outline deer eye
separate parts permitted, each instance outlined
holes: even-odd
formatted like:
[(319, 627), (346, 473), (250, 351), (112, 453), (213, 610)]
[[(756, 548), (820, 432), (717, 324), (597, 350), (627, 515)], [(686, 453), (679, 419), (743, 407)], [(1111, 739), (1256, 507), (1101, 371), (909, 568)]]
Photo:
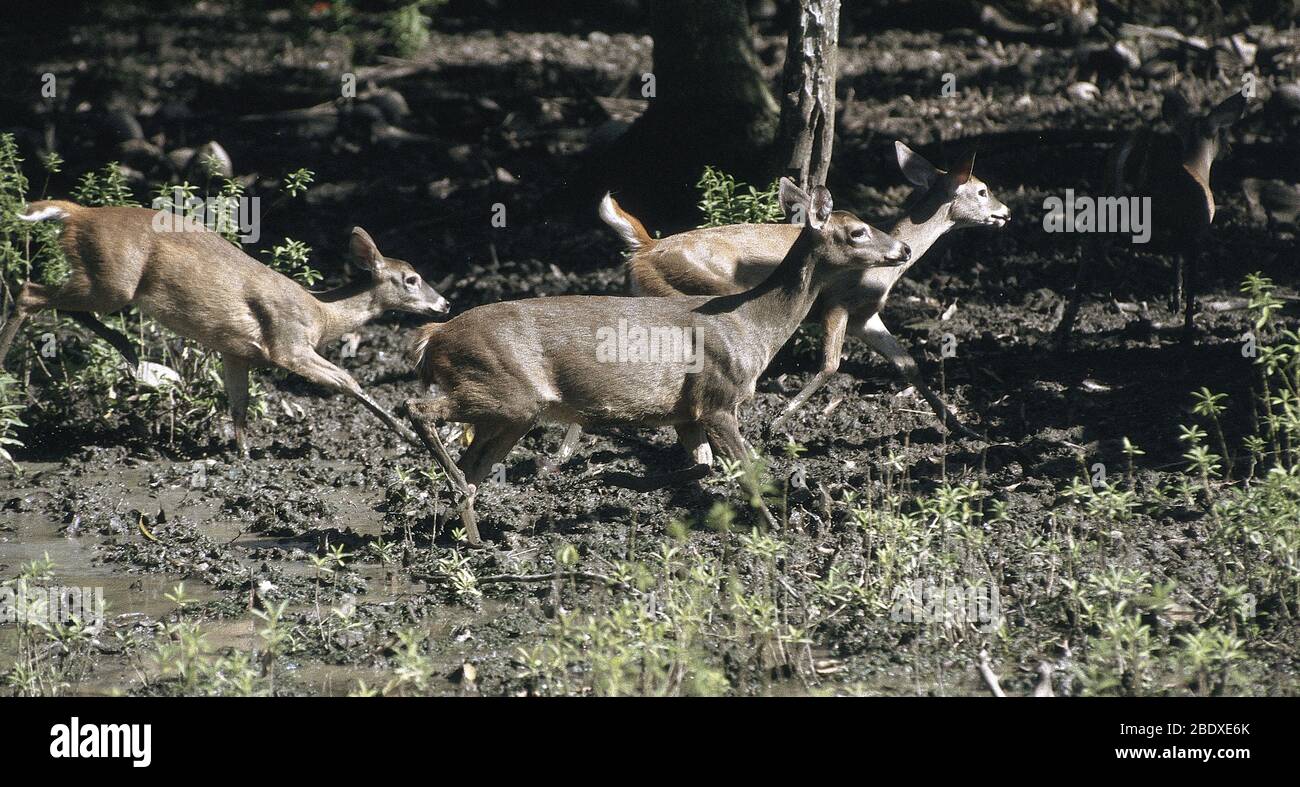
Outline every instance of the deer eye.
[(867, 230), (862, 227), (857, 227), (850, 232), (850, 237), (853, 241), (858, 242), (866, 240), (867, 236)]
[(988, 192), (986, 188), (980, 188), (977, 193), (979, 197), (986, 197)]
[(418, 277), (416, 276), (412, 275), (405, 278), (405, 285), (412, 287), (416, 286), (418, 282)]

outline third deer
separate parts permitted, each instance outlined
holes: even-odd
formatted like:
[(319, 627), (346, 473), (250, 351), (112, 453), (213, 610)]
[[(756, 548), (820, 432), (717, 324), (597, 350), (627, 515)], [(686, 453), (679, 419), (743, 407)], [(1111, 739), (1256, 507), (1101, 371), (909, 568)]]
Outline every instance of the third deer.
[[(1112, 148), (1107, 156), (1103, 181), (1110, 196), (1150, 197), (1153, 246), (1175, 257), (1175, 278), (1171, 308), (1183, 310), (1183, 343), (1189, 343), (1194, 334), (1197, 262), (1217, 210), (1211, 186), (1211, 169), (1221, 149), (1225, 129), (1245, 115), (1247, 99), (1238, 92), (1204, 113), (1194, 112), (1185, 96), (1173, 90), (1163, 97), (1162, 116), (1172, 130), (1140, 129)], [(1074, 284), (1054, 338), (1059, 346), (1069, 341), (1084, 292), (1091, 282), (1093, 264), (1082, 254)], [(1109, 245), (1104, 242), (1102, 256), (1106, 256)]]
[(95, 318), (134, 305), (173, 331), (221, 354), (223, 382), (231, 406), (237, 448), (244, 453), (250, 367), (278, 366), (331, 389), (352, 395), (406, 440), (416, 442), (415, 436), (365, 393), (351, 375), (319, 354), (317, 349), (392, 309), (429, 316), (448, 311), (447, 303), (407, 262), (384, 257), (364, 230), (354, 227), (351, 239), (353, 262), (370, 273), (366, 280), (323, 293), (311, 293), (292, 280), (248, 256), (235, 245), (191, 217), (174, 216), (140, 207), (87, 207), (64, 201), (44, 201), (31, 204), (18, 218), (27, 221), (59, 221), (64, 226), (58, 242), (72, 269), (66, 282), (56, 287), (28, 281), (17, 292), (14, 310), (0, 332), (0, 364), (26, 318), (46, 309), (62, 310), (114, 346), (133, 367), (140, 365), (129, 339)]

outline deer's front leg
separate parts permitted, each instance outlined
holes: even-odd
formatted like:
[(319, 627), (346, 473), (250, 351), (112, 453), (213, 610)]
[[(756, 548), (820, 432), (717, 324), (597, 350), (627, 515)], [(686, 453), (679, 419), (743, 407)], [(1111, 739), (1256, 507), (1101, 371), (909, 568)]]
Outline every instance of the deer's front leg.
[(704, 428), (698, 423), (679, 424), (675, 427), (678, 437), (679, 443), (696, 465), (712, 466), (713, 460), (713, 454)]
[(68, 312), (67, 315), (75, 321), (81, 324), (114, 347), (129, 365), (133, 375), (139, 374), (140, 363), (137, 353), (127, 337), (118, 331), (108, 327), (93, 314), (89, 312)]
[[(734, 461), (753, 462), (757, 456), (741, 434), (736, 416), (732, 413), (716, 413), (707, 417), (702, 423), (703, 427), (714, 447), (722, 455)], [(763, 499), (761, 484), (751, 473), (747, 472), (741, 476), (742, 485), (751, 496), (751, 504), (758, 508), (766, 526), (772, 529), (779, 529), (779, 523), (773, 515)]]
[(14, 300), (14, 309), (0, 330), (0, 368), (3, 368), (3, 363), (13, 341), (22, 325), (32, 315), (51, 307), (53, 292), (51, 287), (28, 281), (19, 288)]
[(984, 439), (981, 435), (965, 426), (937, 395), (927, 386), (920, 373), (918, 365), (889, 331), (877, 313), (867, 320), (856, 332), (868, 345), (888, 359), (909, 384), (915, 388), (930, 405), (937, 416), (946, 428), (973, 439)]
[(450, 413), (450, 403), (444, 396), (429, 400), (411, 399), (406, 402), (407, 413), (425, 446), (434, 457), (435, 461), (449, 478), (453, 486), (462, 496), (461, 516), (470, 544), (475, 545), (482, 544), (473, 507), (477, 487), (468, 483), (465, 476), (442, 442), (437, 430), (439, 422), (447, 419)]
[(782, 426), (787, 418), (802, 407), (838, 370), (841, 358), (848, 318), (847, 308), (842, 305), (836, 304), (827, 308), (822, 320), (824, 335), (822, 350), (822, 364), (820, 370), (786, 407), (781, 414), (771, 424), (771, 430), (777, 430)]
[(543, 473), (551, 473), (556, 471), (573, 456), (578, 444), (582, 433), (582, 426), (575, 423), (568, 426), (561, 445), (553, 457), (540, 463), (539, 471)]
[(230, 404), (236, 449), (240, 456), (247, 457), (248, 451), (246, 440), (246, 426), (249, 397), (249, 364), (247, 360), (225, 352), (222, 356), (222, 373), (224, 389)]

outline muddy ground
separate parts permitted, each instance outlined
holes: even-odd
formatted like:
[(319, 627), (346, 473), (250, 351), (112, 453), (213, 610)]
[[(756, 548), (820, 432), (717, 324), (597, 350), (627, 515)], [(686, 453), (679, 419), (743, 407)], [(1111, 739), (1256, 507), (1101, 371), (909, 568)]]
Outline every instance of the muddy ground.
[[(220, 426), (206, 440), (170, 442), (120, 413), (53, 417), (41, 405), (42, 375), (27, 368), (30, 401), (17, 473), (0, 471), (0, 575), (48, 553), (60, 584), (103, 586), (110, 605), (107, 626), (67, 693), (176, 693), (150, 659), (159, 625), (177, 619), (176, 603), (164, 597), (179, 581), (196, 601), (187, 610), (215, 652), (258, 649), (256, 609), (284, 600), (293, 624), (309, 631), (331, 606), (351, 605), (357, 626), (330, 638), (306, 636), (274, 666), (276, 693), (342, 694), (392, 679), (401, 628), (424, 631), (434, 694), (520, 694), (547, 689), (526, 676), (518, 653), (552, 637), (560, 616), (609, 615), (627, 594), (589, 582), (495, 582), (476, 598), (457, 593), (444, 562), (455, 554), (478, 576), (548, 574), (570, 544), (580, 569), (605, 574), (612, 560), (645, 559), (671, 544), (717, 556), (733, 541), (702, 524), (716, 501), (734, 503), (741, 532), (754, 522), (734, 484), (718, 479), (648, 494), (605, 486), (594, 478), (600, 471), (656, 472), (683, 465), (669, 431), (593, 430), (561, 472), (540, 475), (538, 462), (559, 444), (558, 427), (537, 427), (509, 457), (505, 480), (478, 498), (487, 549), (464, 550), (449, 535), (447, 489), (418, 477), (431, 463), (354, 404), (285, 374), (261, 373), (268, 414), (253, 425), (251, 458), (235, 457)], [(1060, 491), (1096, 461), (1122, 474), (1124, 436), (1144, 448), (1135, 471), (1148, 480), (1179, 474), (1191, 392), (1204, 384), (1244, 403), (1256, 374), (1239, 349), (1250, 319), (1235, 297), (1245, 274), (1262, 270), (1291, 294), (1296, 283), (1294, 234), (1252, 219), (1239, 188), (1241, 177), (1270, 176), (1267, 164), (1229, 152), (1215, 170), (1220, 212), (1203, 266), (1203, 303), (1196, 346), (1179, 353), (1168, 258), (1124, 253), (1083, 308), (1074, 349), (1057, 353), (1046, 341), (1087, 240), (1042, 231), (1043, 197), (1097, 184), (1101, 145), (1027, 138), (982, 148), (975, 170), (1012, 210), (1012, 223), (1002, 230), (968, 230), (942, 240), (897, 288), (884, 317), (961, 415), (991, 440), (953, 439), (879, 358), (851, 339), (839, 374), (793, 422), (788, 436), (807, 449), (795, 459), (765, 426), (817, 367), (818, 337), (807, 328), (779, 355), (742, 415), (746, 436), (767, 455), (790, 517), (781, 569), (794, 578), (789, 604), (843, 552), (870, 558), (843, 494), (928, 496), (943, 484), (975, 482), (1007, 505), (1004, 518), (983, 525), (982, 563), (998, 580), (1009, 624), (1002, 633), (931, 631), (862, 611), (808, 631), (807, 655), (737, 667), (720, 646), (708, 645), (736, 693), (986, 694), (976, 666), (986, 648), (1009, 693), (1028, 693), (1043, 661), (1057, 666), (1056, 693), (1077, 693), (1070, 662), (1086, 634), (1048, 601), (1061, 593), (1055, 564), (1021, 562), (1025, 540), (1067, 528), (1080, 540), (1100, 539), (1113, 523), (1068, 513)], [(366, 226), (384, 252), (416, 263), (460, 311), (496, 300), (553, 294), (622, 292), (621, 248), (589, 207), (557, 209), (551, 197), (606, 117), (594, 97), (627, 97), (631, 77), (650, 66), (651, 40), (637, 31), (491, 31), (482, 20), (439, 20), (427, 49), (409, 59), (356, 65), (334, 37), (296, 34), (282, 17), (236, 23), (217, 9), (87, 23), (5, 81), (51, 72), (120, 97), (153, 119), (168, 103), (188, 109), (173, 136), (191, 145), (215, 138), (230, 152), (236, 173), (266, 184), (301, 166), (317, 173), (308, 196), (267, 213), (261, 250), (287, 235), (311, 244), (314, 263), (338, 281), (348, 227)], [(842, 109), (832, 185), (838, 205), (884, 224), (908, 193), (889, 155), (895, 138), (919, 148), (966, 136), (1038, 129), (1122, 131), (1157, 113), (1161, 85), (1139, 79), (1105, 86), (1097, 100), (1070, 98), (1072, 48), (989, 41), (973, 33), (889, 29), (848, 36), (840, 51)], [(1173, 581), (1191, 600), (1213, 593), (1217, 569), (1200, 531), (1204, 517), (1140, 517), (1104, 558)], [(402, 93), (412, 109), (399, 135), (348, 135), (300, 118), (255, 117), (330, 101), (338, 73), (352, 69)], [(403, 351), (416, 320), (389, 315), (364, 328), (355, 358), (326, 350), (389, 409), (418, 392)], [(1251, 656), (1232, 692), (1292, 694), (1300, 687), (1296, 634), (1279, 626)], [(61, 197), (75, 176), (109, 159), (101, 133), (61, 116), (68, 170), (48, 188)], [(1243, 147), (1287, 143), (1288, 122), (1255, 113), (1233, 133)], [(324, 581), (310, 559), (340, 544), (355, 556)], [(784, 38), (765, 34), (758, 51), (774, 78), (783, 59)], [(26, 98), (10, 97), (13, 127), (41, 128)], [(1250, 426), (1245, 406), (1230, 410), (1225, 427), (1235, 438)], [(1187, 77), (1205, 95), (1227, 96), (1233, 86)], [(0, 669), (12, 654), (13, 628), (0, 628)], [(492, 228), (489, 205), (507, 204), (509, 226)], [(938, 345), (945, 332), (956, 337), (956, 355), (940, 362)], [(942, 73), (957, 74), (958, 97), (940, 96)], [(74, 345), (85, 338), (64, 326), (59, 340)], [(802, 467), (808, 489), (785, 486)], [(688, 524), (684, 538), (669, 535), (674, 519)], [(391, 563), (369, 547), (394, 544)], [(1182, 692), (1166, 683), (1134, 691)], [(50, 330), (49, 316), (25, 333)]]

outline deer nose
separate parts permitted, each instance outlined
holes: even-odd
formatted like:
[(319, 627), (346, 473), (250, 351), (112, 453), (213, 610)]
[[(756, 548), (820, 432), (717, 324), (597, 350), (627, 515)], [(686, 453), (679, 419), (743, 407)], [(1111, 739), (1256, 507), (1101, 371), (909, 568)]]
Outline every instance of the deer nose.
[(430, 307), (430, 311), (434, 314), (442, 313), (446, 313), (450, 311), (449, 303), (445, 298), (439, 295)]
[(899, 242), (896, 249), (891, 254), (887, 255), (887, 259), (900, 263), (909, 262), (911, 255), (911, 248), (905, 243)]

